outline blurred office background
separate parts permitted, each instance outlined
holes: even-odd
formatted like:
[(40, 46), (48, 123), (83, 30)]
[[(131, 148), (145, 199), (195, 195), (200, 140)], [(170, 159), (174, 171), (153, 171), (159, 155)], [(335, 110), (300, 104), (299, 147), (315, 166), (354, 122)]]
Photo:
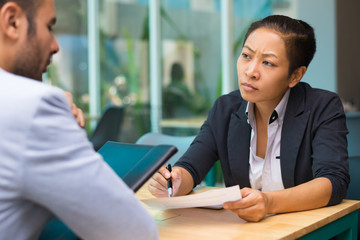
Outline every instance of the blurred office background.
[(360, 73), (358, 66), (360, 51), (360, 29), (357, 25), (360, 21), (358, 13), (360, 2), (356, 0), (342, 1), (336, 0), (98, 0), (56, 0), (58, 22), (54, 30), (60, 46), (60, 52), (54, 56), (53, 63), (45, 77), (45, 81), (73, 93), (75, 103), (84, 110), (87, 120), (87, 130), (90, 135), (100, 117), (109, 106), (125, 106), (125, 113), (117, 140), (124, 142), (134, 142), (146, 132), (158, 132), (178, 136), (187, 136), (196, 134), (214, 100), (220, 95), (237, 89), (236, 61), (239, 55), (245, 31), (251, 22), (273, 14), (282, 14), (308, 21), (315, 29), (318, 47), (316, 55), (305, 76), (304, 80), (313, 86), (337, 92), (342, 99), (351, 119), (359, 118), (360, 94)]

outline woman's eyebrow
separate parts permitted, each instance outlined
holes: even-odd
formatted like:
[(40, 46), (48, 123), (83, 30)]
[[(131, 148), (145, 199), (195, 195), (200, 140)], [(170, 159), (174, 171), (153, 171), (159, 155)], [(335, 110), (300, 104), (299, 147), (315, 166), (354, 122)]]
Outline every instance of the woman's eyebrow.
[(262, 55), (265, 57), (270, 57), (279, 58), (273, 53), (263, 53)]
[[(261, 54), (263, 55), (261, 56), (266, 57), (271, 57), (278, 58), (277, 55), (271, 52), (266, 52)], [(251, 52), (255, 52), (255, 50), (253, 50), (250, 46), (246, 45), (245, 44), (243, 48), (245, 48), (249, 50)]]
[(254, 52), (256, 52), (252, 49), (250, 49), (252, 48), (247, 45), (244, 45), (244, 48), (247, 48), (249, 51)]

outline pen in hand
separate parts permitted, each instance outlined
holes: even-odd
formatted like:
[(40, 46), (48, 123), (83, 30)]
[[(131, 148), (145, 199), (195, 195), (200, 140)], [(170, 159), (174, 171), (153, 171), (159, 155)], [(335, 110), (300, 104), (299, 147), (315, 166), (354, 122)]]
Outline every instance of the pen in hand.
[[(170, 177), (167, 181), (168, 185), (168, 196), (171, 197), (172, 197), (173, 194), (172, 181), (171, 175)], [(168, 164), (167, 169), (171, 174), (172, 169), (171, 166), (171, 165), (172, 164)]]

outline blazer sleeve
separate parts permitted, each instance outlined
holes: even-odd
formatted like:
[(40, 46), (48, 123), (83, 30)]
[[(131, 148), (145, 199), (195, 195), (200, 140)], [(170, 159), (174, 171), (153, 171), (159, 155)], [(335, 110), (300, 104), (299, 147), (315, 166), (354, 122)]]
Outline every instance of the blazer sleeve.
[[(230, 172), (229, 161), (228, 147), (229, 137), (229, 131), (233, 132), (230, 128), (232, 118), (236, 115), (236, 119), (240, 121), (237, 115), (238, 111), (245, 113), (245, 108), (243, 109), (240, 107), (246, 107), (246, 104), (241, 97), (239, 89), (228, 94), (220, 96), (215, 102), (213, 106), (209, 111), (207, 119), (202, 126), (196, 138), (185, 153), (174, 166), (182, 166), (192, 175), (194, 182), (194, 186), (199, 185), (216, 161), (220, 161), (225, 183), (228, 186), (239, 184)], [(242, 133), (237, 128), (235, 135), (240, 136)], [(249, 162), (247, 158), (245, 162)]]
[(332, 93), (325, 97), (319, 100), (320, 102), (314, 110), (313, 108), (314, 116), (312, 130), (312, 155), (313, 163), (312, 168), (314, 178), (321, 177), (326, 177), (332, 182), (332, 194), (330, 199), (328, 205), (333, 205), (342, 201), (346, 196), (347, 190), (350, 180), (348, 169), (348, 163), (347, 140), (346, 136), (348, 132), (346, 125), (346, 118), (340, 98), (336, 94)]
[(217, 100), (214, 105), (209, 111), (208, 118), (201, 127), (198, 134), (188, 149), (175, 165), (185, 168), (191, 175), (193, 179), (194, 183), (194, 187), (199, 184), (205, 177), (207, 173), (213, 165), (218, 159), (218, 153), (216, 141), (214, 134), (213, 128), (214, 124), (214, 119), (217, 113), (217, 109), (219, 106), (219, 101)]
[(157, 227), (152, 217), (137, 199), (135, 195), (93, 149), (91, 144), (87, 139), (85, 131), (79, 127), (71, 113), (66, 99), (63, 93), (53, 91), (42, 97), (38, 104), (37, 109), (33, 117), (31, 128), (27, 134), (29, 138), (26, 148), (25, 157), (21, 171), (22, 194), (28, 200), (42, 206), (55, 214), (80, 237), (86, 239), (158, 239)]

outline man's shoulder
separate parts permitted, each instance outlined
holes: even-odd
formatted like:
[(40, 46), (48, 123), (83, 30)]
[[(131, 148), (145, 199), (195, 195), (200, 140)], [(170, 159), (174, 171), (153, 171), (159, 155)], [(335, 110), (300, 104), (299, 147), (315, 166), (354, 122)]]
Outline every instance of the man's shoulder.
[(0, 90), (2, 99), (3, 98), (8, 100), (6, 102), (10, 103), (14, 106), (15, 103), (28, 105), (35, 102), (40, 101), (43, 99), (55, 98), (55, 99), (64, 97), (64, 94), (62, 90), (56, 87), (51, 86), (35, 80), (5, 72), (4, 70), (0, 70), (0, 85), (2, 86)]
[(57, 87), (53, 87), (43, 83), (12, 74), (0, 72), (0, 108), (4, 112), (6, 112), (6, 117), (2, 118), (0, 121), (4, 126), (9, 125), (18, 126), (24, 129), (34, 123), (31, 119), (42, 117), (46, 117), (52, 114), (63, 114), (69, 111), (69, 108), (66, 97), (63, 91)]

